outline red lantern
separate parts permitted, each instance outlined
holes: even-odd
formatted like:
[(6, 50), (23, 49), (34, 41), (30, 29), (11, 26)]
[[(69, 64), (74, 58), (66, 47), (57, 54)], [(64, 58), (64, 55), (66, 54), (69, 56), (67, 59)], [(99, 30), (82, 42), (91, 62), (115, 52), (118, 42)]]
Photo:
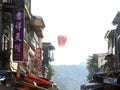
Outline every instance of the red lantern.
[(66, 42), (67, 38), (65, 35), (59, 35), (58, 38), (58, 45), (60, 46), (64, 46)]

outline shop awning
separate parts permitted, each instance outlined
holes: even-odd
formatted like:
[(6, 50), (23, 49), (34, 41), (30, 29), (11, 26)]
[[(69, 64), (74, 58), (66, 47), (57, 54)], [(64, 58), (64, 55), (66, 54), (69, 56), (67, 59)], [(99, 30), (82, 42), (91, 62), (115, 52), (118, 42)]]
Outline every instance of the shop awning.
[[(110, 78), (115, 78), (119, 77), (119, 75), (120, 71), (111, 71), (109, 72), (99, 72), (94, 74), (92, 82), (104, 83), (104, 79), (108, 80), (108, 79), (107, 79), (105, 78), (109, 78), (109, 79), (109, 80), (113, 80), (114, 79), (110, 79)], [(119, 82), (120, 84), (120, 81), (118, 81)]]
[(33, 15), (30, 21), (30, 26), (34, 27), (38, 27), (43, 28), (45, 27), (45, 25), (43, 21), (42, 17), (34, 16)]
[(24, 87), (32, 88), (36, 90), (49, 90), (45, 88), (40, 86), (36, 86), (32, 84), (21, 80), (22, 81), (20, 81), (16, 83), (26, 86)]
[(99, 73), (95, 73), (93, 76), (93, 80), (90, 82), (101, 83), (103, 82), (103, 78), (108, 74), (104, 72), (97, 72)]
[(16, 84), (18, 85), (22, 85), (24, 87), (32, 88), (36, 90), (48, 90), (49, 87), (50, 89), (53, 85), (52, 86), (53, 83), (47, 79), (42, 78), (38, 77), (31, 73), (21, 74), (23, 73), (16, 73), (16, 78), (17, 78), (16, 82), (17, 80)]
[(35, 75), (31, 73), (27, 73), (27, 76), (40, 82), (44, 84), (49, 85), (51, 86), (52, 84), (52, 82), (46, 79), (36, 76)]
[(30, 20), (29, 24), (32, 29), (36, 32), (37, 36), (43, 38), (43, 34), (42, 31), (44, 27), (45, 29), (45, 25), (43, 20), (42, 17), (38, 16), (32, 16), (32, 18)]
[[(9, 80), (8, 81), (10, 80), (10, 83), (13, 83), (14, 82), (17, 88), (23, 88), (21, 87), (26, 88), (37, 90), (48, 90), (48, 89), (53, 87), (54, 83), (49, 80), (49, 79), (38, 77), (31, 73), (24, 73), (16, 72), (6, 71), (4, 72), (3, 70), (1, 74), (0, 72), (0, 78), (1, 80), (5, 78), (9, 78), (11, 79), (7, 79)], [(12, 78), (14, 75), (16, 79), (14, 80), (12, 80), (10, 76), (8, 75), (12, 75)]]

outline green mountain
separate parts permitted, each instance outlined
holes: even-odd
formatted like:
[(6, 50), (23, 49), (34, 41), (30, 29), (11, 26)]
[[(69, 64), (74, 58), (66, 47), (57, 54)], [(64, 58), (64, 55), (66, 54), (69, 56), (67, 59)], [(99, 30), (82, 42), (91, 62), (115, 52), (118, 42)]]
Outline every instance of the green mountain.
[(86, 68), (86, 63), (82, 62), (84, 63), (82, 63), (79, 65), (55, 65), (53, 66), (55, 70), (56, 71), (54, 76), (53, 77), (54, 82), (55, 82), (60, 89), (61, 90), (80, 90), (80, 85), (87, 83), (88, 83), (87, 78), (88, 72)]

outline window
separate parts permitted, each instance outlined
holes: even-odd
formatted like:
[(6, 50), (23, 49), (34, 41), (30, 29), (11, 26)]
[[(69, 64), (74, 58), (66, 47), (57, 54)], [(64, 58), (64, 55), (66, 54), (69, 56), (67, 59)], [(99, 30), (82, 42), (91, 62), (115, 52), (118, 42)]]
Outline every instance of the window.
[(50, 60), (50, 61), (54, 61), (54, 54), (53, 50), (49, 50), (48, 56)]
[(38, 38), (36, 34), (34, 34), (36, 33), (32, 31), (30, 32), (29, 33), (29, 41), (30, 45), (33, 50), (36, 50), (36, 48), (39, 48)]
[(9, 41), (8, 38), (6, 34), (2, 34), (2, 51), (7, 50), (8, 50), (9, 46), (8, 48), (9, 44), (8, 46), (9, 42), (8, 44)]

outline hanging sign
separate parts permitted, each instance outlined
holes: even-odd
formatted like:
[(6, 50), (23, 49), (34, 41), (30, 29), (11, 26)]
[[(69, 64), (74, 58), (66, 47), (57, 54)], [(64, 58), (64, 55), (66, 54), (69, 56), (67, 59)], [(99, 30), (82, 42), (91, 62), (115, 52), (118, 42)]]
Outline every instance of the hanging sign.
[(23, 38), (24, 34), (24, 10), (14, 10), (13, 21), (13, 61), (18, 62), (24, 61), (23, 60), (23, 40), (24, 36)]
[(110, 78), (106, 78), (102, 81), (105, 83), (112, 84), (117, 84), (117, 78), (112, 78), (108, 77)]
[(23, 59), (24, 61), (28, 61), (28, 53), (29, 47), (27, 43), (25, 41), (23, 44)]

